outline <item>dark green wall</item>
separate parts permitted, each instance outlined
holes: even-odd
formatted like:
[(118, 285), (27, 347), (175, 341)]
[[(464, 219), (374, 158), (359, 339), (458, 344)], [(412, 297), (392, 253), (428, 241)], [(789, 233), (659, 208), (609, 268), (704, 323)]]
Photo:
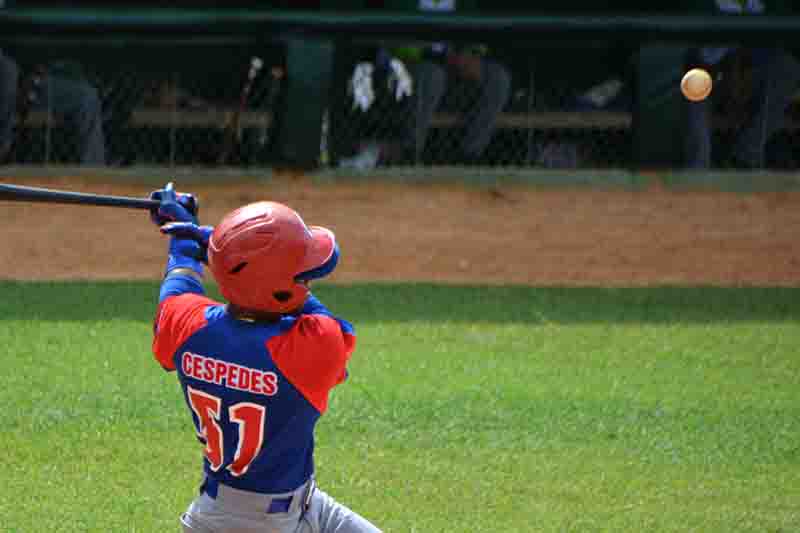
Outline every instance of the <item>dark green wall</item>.
[[(635, 13), (639, 14), (658, 13), (680, 14), (687, 12), (715, 12), (715, 0), (615, 0), (611, 2), (596, 0), (539, 0), (525, 3), (518, 0), (459, 0), (459, 10), (474, 10), (486, 13), (553, 13), (577, 15), (587, 13), (596, 14)], [(418, 0), (182, 0), (177, 4), (184, 8), (247, 9), (328, 9), (340, 11), (370, 9), (414, 10)], [(72, 7), (109, 7), (109, 2), (101, 0), (6, 0), (6, 6), (29, 7), (47, 6)], [(800, 3), (796, 0), (764, 0), (769, 14), (800, 14)], [(134, 7), (165, 7), (163, 0), (128, 0), (124, 2), (115, 2), (116, 5), (124, 4)], [(608, 6), (613, 2), (613, 8)]]

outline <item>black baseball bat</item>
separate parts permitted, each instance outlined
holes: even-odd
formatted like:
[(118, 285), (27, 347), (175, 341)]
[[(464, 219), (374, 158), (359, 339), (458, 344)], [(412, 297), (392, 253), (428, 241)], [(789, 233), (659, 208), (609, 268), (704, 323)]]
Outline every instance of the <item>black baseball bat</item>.
[(42, 202), (47, 203), (75, 204), (144, 209), (157, 208), (161, 203), (157, 200), (119, 196), (93, 194), (16, 185), (0, 184), (0, 201)]

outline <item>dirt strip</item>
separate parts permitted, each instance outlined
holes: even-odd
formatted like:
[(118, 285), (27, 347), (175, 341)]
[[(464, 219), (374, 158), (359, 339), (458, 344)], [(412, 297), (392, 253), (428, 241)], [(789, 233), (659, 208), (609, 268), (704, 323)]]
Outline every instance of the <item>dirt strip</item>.
[[(234, 182), (194, 186), (191, 191), (201, 199), (201, 222), (212, 225), (233, 208), (257, 200), (281, 201), (300, 211), (308, 223), (327, 226), (337, 232), (343, 259), (331, 281), (418, 281), (495, 284), (621, 286), (662, 285), (770, 285), (791, 286), (800, 284), (800, 192), (740, 193), (701, 191), (672, 191), (657, 187), (642, 191), (516, 186), (498, 187), (431, 184), (404, 184), (362, 180), (322, 184), (288, 178), (257, 184)], [(0, 202), (0, 279), (158, 279), (165, 264), (166, 239), (152, 226), (146, 211), (96, 207)], [(13, 183), (97, 193), (146, 197), (153, 186), (91, 182), (74, 178), (17, 180)]]

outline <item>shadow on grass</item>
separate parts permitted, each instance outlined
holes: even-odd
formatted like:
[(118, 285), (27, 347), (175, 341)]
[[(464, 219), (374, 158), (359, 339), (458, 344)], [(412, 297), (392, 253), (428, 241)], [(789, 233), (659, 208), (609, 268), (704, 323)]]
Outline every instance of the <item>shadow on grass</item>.
[[(686, 288), (670, 287), (648, 288), (551, 288), (459, 286), (409, 283), (392, 284), (319, 285), (314, 291), (336, 314), (355, 323), (423, 321), (427, 322), (546, 323), (696, 323), (751, 321), (800, 321), (800, 288)], [(55, 320), (68, 321), (121, 319), (151, 321), (154, 314), (159, 286), (154, 282), (23, 282), (0, 281), (0, 320)], [(220, 298), (213, 284), (209, 289), (210, 297)]]

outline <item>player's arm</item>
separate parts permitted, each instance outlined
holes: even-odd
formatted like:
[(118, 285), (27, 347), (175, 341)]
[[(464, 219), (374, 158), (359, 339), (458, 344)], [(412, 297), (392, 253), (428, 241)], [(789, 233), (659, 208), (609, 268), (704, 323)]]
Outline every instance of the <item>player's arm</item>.
[(187, 339), (207, 324), (206, 309), (218, 303), (204, 296), (204, 288), (202, 282), (202, 264), (192, 256), (184, 256), (174, 251), (176, 238), (172, 236), (173, 242), (170, 248), (170, 257), (164, 279), (161, 285), (158, 309), (154, 323), (154, 334), (152, 348), (154, 356), (164, 369), (170, 371), (175, 370), (174, 355)]
[(198, 203), (193, 195), (176, 193), (172, 183), (168, 183), (165, 188), (151, 193), (150, 198), (160, 201), (158, 208), (150, 213), (152, 221), (159, 226), (161, 232), (170, 237), (168, 260), (159, 296), (160, 303), (170, 297), (186, 293), (204, 294), (203, 282), (203, 263), (207, 263), (207, 251), (208, 241), (213, 230), (211, 226), (199, 226), (197, 217)]
[[(203, 265), (199, 257), (203, 252), (200, 245), (194, 240), (183, 239), (172, 235), (170, 241), (169, 254), (164, 278), (160, 287), (159, 304), (171, 297), (186, 293), (205, 295), (203, 284)], [(162, 232), (169, 233), (168, 225), (162, 228)]]
[(203, 279), (204, 271), (203, 264), (207, 262), (207, 252), (208, 240), (213, 229), (209, 226), (201, 226), (188, 222), (172, 222), (160, 227), (161, 232), (170, 236), (169, 252), (164, 279), (161, 285), (159, 297), (159, 303), (171, 297), (187, 293), (204, 295)]
[(162, 302), (171, 296), (175, 296), (186, 293), (191, 293), (201, 295), (205, 295), (202, 276), (190, 268), (180, 267), (167, 273), (164, 278), (161, 285), (159, 297), (159, 302)]
[(202, 282), (202, 264), (196, 259), (190, 256), (181, 255), (179, 248), (181, 244), (178, 239), (172, 237), (169, 259), (164, 279), (161, 284), (158, 307), (154, 324), (154, 333), (152, 349), (156, 359), (166, 371), (175, 370), (173, 356), (180, 346), (195, 332), (206, 324), (205, 310), (216, 303), (204, 296), (204, 288)]
[(203, 276), (203, 264), (206, 260), (208, 240), (214, 228), (197, 226), (197, 201), (192, 195), (176, 193), (171, 182), (165, 188), (151, 193), (150, 197), (159, 201), (159, 207), (150, 213), (151, 219), (170, 240), (167, 264), (159, 295), (159, 303), (154, 324), (153, 352), (158, 362), (167, 370), (175, 370), (172, 358), (174, 353), (187, 338), (205, 324), (205, 309), (214, 302), (204, 297)]
[(205, 326), (208, 321), (206, 314), (209, 307), (217, 305), (217, 302), (199, 294), (188, 292), (167, 298), (159, 304), (154, 323), (152, 349), (155, 358), (164, 369), (170, 371), (175, 370), (174, 356), (181, 346), (194, 334)]

